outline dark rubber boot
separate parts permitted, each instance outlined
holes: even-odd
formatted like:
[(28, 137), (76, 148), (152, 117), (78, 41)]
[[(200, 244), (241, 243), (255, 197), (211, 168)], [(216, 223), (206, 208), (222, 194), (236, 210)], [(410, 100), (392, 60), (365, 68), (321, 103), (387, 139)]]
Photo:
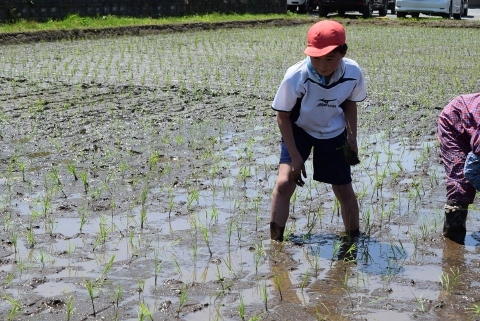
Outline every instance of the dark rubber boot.
[(357, 237), (361, 234), (360, 233), (359, 229), (355, 229), (357, 230), (347, 230), (346, 232), (346, 236), (350, 238), (359, 238)]
[(459, 244), (464, 245), (465, 238), (466, 234), (466, 220), (468, 212), (468, 208), (457, 205), (450, 205), (446, 204), (444, 208), (445, 210), (445, 216), (443, 230), (443, 235), (453, 241)]
[(271, 240), (274, 240), (279, 242), (283, 242), (284, 238), (284, 235), (285, 227), (281, 227), (279, 226), (274, 222), (270, 222), (270, 232)]

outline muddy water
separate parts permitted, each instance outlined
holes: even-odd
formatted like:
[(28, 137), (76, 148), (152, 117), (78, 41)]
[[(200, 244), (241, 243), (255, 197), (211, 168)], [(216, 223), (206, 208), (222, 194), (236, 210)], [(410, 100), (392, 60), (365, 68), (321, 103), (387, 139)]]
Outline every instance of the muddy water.
[[(312, 166), (307, 165), (309, 177), (304, 188), (298, 189), (291, 208), (290, 237), (284, 245), (269, 242), (269, 198), (275, 179), (279, 137), (269, 105), (277, 85), (256, 84), (255, 70), (270, 71), (269, 79), (280, 79), (286, 64), (298, 56), (276, 62), (275, 68), (264, 68), (262, 60), (270, 59), (259, 44), (276, 39), (271, 35), (290, 33), (292, 28), (276, 30), (265, 28), (252, 33), (247, 30), (194, 32), (197, 68), (191, 75), (185, 34), (9, 46), (0, 47), (4, 60), (0, 62), (1, 137), (1, 281), (4, 295), (0, 305), (1, 318), (16, 320), (149, 320), (190, 320), (466, 320), (479, 297), (478, 207), (472, 207), (465, 247), (445, 241), (441, 235), (443, 196), (443, 179), (432, 129), (423, 128), (422, 140), (409, 139), (408, 130), (418, 128), (402, 119), (390, 125), (405, 129), (405, 135), (396, 136), (389, 128), (381, 127), (373, 134), (366, 122), (376, 121), (365, 117), (359, 131), (362, 164), (353, 168), (354, 185), (361, 207), (363, 237), (347, 248), (341, 243), (342, 224), (330, 186), (311, 181)], [(253, 69), (246, 72), (234, 67), (233, 73), (225, 66), (226, 48), (233, 47), (230, 38), (241, 44), (229, 58), (238, 64), (245, 60)], [(370, 111), (374, 101), (365, 101), (364, 108)], [(305, 28), (295, 27), (295, 33), (303, 34)]]

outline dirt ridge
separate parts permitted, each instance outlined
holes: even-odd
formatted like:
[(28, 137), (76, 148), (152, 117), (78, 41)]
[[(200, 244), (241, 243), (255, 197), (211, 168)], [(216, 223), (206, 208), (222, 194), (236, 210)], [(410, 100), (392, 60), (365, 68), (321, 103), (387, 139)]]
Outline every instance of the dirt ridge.
[[(51, 42), (63, 40), (93, 39), (123, 36), (131, 36), (157, 34), (173, 32), (185, 32), (195, 30), (208, 30), (222, 28), (238, 28), (253, 27), (276, 26), (290, 26), (305, 24), (311, 24), (319, 19), (313, 16), (308, 18), (288, 19), (279, 18), (277, 19), (234, 21), (220, 22), (196, 22), (177, 24), (147, 25), (100, 28), (88, 28), (65, 30), (49, 30), (0, 33), (0, 45), (5, 45), (40, 42)], [(341, 21), (346, 25), (356, 25), (360, 24), (367, 25), (394, 26), (412, 26), (442, 28), (480, 28), (480, 21), (467, 21), (422, 19), (418, 20), (405, 20), (384, 18), (364, 19), (360, 19), (356, 17), (346, 19)]]

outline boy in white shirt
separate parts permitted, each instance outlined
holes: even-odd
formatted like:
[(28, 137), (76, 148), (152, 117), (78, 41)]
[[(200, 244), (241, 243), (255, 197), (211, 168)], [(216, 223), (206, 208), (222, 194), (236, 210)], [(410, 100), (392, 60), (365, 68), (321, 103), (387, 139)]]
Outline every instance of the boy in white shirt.
[(347, 236), (353, 237), (359, 235), (359, 207), (352, 185), (350, 166), (355, 164), (347, 155), (353, 154), (355, 160), (358, 151), (357, 142), (357, 103), (367, 98), (363, 74), (356, 62), (345, 57), (347, 50), (345, 30), (341, 24), (332, 20), (323, 20), (313, 25), (308, 31), (307, 38), (306, 58), (288, 69), (272, 103), (272, 108), (277, 111), (277, 120), (282, 138), (278, 175), (272, 196), (270, 230), (272, 240), (283, 241), (285, 226), (289, 216), (290, 200), (297, 185), (303, 186), (306, 173), (304, 164), (313, 149), (314, 180), (331, 184), (334, 193), (339, 201), (342, 216)]

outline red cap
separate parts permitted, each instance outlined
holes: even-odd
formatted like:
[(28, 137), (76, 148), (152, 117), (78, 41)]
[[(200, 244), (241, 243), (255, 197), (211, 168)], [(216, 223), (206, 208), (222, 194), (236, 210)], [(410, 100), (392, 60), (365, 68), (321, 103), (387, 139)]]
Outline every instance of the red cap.
[(346, 43), (346, 36), (345, 31), (342, 25), (336, 21), (330, 20), (322, 20), (312, 26), (309, 30), (307, 34), (307, 47), (304, 52), (308, 56), (316, 57), (325, 56), (337, 47)]

